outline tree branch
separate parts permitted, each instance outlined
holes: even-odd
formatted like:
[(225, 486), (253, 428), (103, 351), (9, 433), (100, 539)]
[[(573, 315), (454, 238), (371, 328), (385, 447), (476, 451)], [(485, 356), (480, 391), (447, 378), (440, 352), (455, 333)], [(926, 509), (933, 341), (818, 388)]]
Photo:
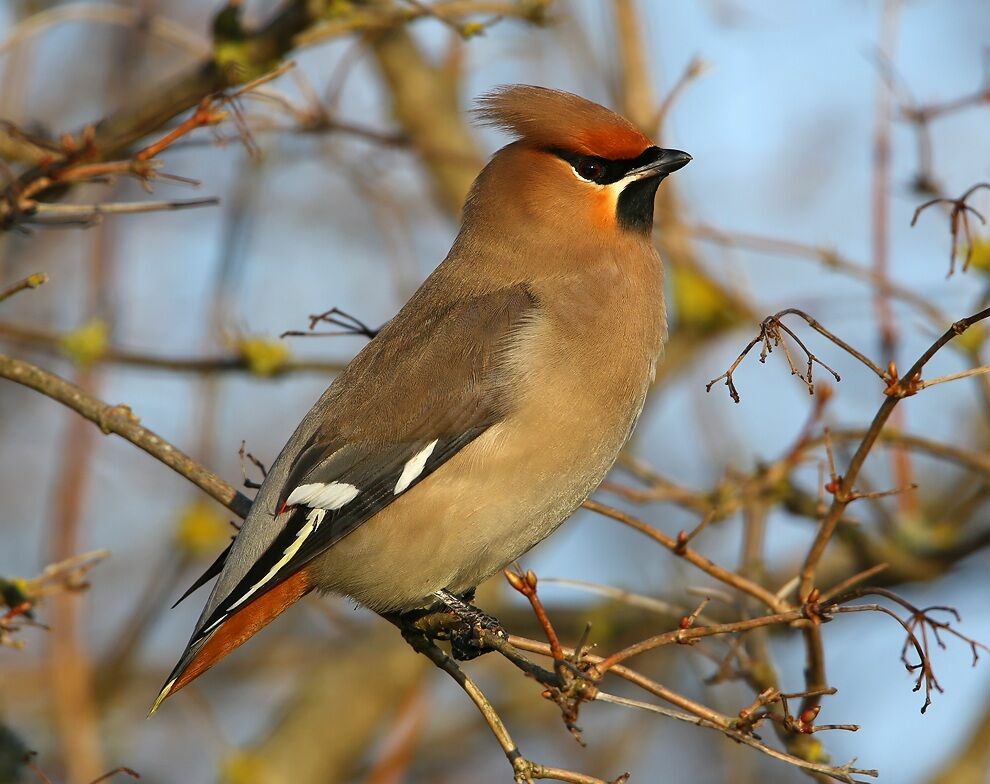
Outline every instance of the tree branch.
[(245, 517), (252, 501), (167, 441), (142, 425), (127, 405), (111, 405), (91, 396), (75, 384), (29, 363), (0, 354), (0, 376), (37, 391), (63, 404), (98, 426), (106, 434), (114, 433), (137, 446), (187, 479), (238, 516)]

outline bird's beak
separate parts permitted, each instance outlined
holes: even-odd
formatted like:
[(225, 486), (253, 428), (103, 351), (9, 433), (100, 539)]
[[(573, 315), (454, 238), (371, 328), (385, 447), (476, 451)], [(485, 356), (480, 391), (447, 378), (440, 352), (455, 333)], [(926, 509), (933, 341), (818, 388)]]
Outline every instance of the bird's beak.
[(656, 158), (650, 162), (630, 170), (626, 176), (641, 179), (657, 176), (664, 177), (680, 169), (692, 160), (692, 156), (680, 150), (656, 148)]

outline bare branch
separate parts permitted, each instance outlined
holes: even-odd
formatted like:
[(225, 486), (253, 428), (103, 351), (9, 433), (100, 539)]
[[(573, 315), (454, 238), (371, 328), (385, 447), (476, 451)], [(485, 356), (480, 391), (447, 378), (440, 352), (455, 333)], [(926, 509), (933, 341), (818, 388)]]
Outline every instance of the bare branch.
[(738, 742), (756, 749), (770, 756), (808, 771), (819, 773), (846, 784), (860, 784), (861, 780), (852, 778), (857, 775), (876, 777), (880, 774), (876, 769), (862, 769), (854, 767), (855, 759), (842, 766), (836, 767), (810, 761), (773, 749), (752, 735), (729, 728), (714, 726), (705, 719), (650, 703), (599, 692), (595, 699), (623, 706), (644, 710), (710, 729), (715, 729)]
[(930, 207), (939, 204), (945, 204), (949, 206), (951, 244), (950, 248), (948, 278), (954, 274), (956, 260), (958, 253), (958, 242), (961, 229), (966, 241), (966, 253), (962, 268), (963, 273), (967, 271), (972, 258), (973, 248), (973, 237), (969, 219), (970, 214), (976, 217), (982, 224), (986, 225), (986, 220), (983, 215), (966, 202), (973, 194), (982, 189), (990, 189), (990, 183), (982, 182), (972, 186), (958, 198), (936, 197), (922, 204), (916, 208), (911, 221), (911, 227), (915, 226), (921, 214)]
[(192, 482), (209, 495), (239, 516), (244, 517), (251, 505), (251, 501), (217, 476), (156, 434), (140, 425), (138, 419), (127, 405), (110, 405), (91, 396), (75, 384), (24, 361), (0, 355), (0, 376), (37, 391), (65, 405), (97, 425), (105, 434), (114, 433), (129, 441)]
[(63, 226), (76, 225), (86, 227), (96, 225), (107, 215), (172, 211), (218, 205), (220, 201), (216, 196), (196, 199), (137, 202), (83, 204), (31, 203), (26, 205), (19, 219), (21, 224), (34, 224), (48, 226)]
[(776, 612), (786, 612), (791, 608), (788, 604), (767, 589), (736, 573), (719, 566), (695, 551), (683, 545), (678, 541), (638, 519), (619, 510), (589, 499), (581, 506), (590, 510), (623, 523), (641, 532), (658, 542), (669, 550), (721, 582), (731, 586), (744, 593), (754, 597)]
[[(814, 394), (813, 368), (816, 364), (828, 371), (837, 382), (841, 380), (839, 374), (813, 354), (794, 332), (781, 321), (785, 315), (794, 315), (800, 317), (813, 329), (866, 366), (885, 381), (889, 380), (888, 374), (864, 354), (837, 336), (805, 312), (795, 308), (787, 308), (767, 317), (761, 323), (759, 333), (744, 348), (725, 373), (713, 379), (706, 384), (706, 391), (710, 392), (712, 387), (718, 382), (724, 379), (730, 395), (735, 403), (741, 400), (732, 376), (750, 351), (758, 344), (762, 344), (759, 360), (763, 364), (776, 346), (783, 350), (792, 374), (798, 376), (806, 385), (810, 394)], [(789, 351), (785, 340), (781, 332), (785, 333), (795, 341), (805, 356), (806, 366), (803, 370), (796, 365)]]
[(824, 552), (847, 505), (862, 466), (888, 419), (899, 401), (904, 397), (914, 394), (912, 387), (921, 377), (921, 373), (928, 361), (942, 348), (956, 337), (962, 334), (972, 325), (990, 317), (990, 307), (956, 322), (918, 358), (903, 380), (892, 380), (886, 398), (880, 407), (852, 458), (833, 500), (832, 504), (806, 557), (801, 570), (801, 582), (799, 594), (805, 600), (812, 591), (816, 567)]

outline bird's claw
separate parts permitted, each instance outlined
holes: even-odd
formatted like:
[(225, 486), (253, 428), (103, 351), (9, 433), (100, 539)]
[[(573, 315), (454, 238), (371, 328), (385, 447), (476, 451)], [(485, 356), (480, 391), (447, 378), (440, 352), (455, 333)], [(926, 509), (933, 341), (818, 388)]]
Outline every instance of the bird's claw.
[(456, 617), (461, 622), (447, 634), (451, 644), (453, 658), (462, 661), (471, 660), (494, 649), (486, 640), (494, 636), (506, 641), (508, 637), (499, 620), (469, 603), (474, 594), (473, 589), (460, 597), (446, 590), (437, 592), (435, 596), (439, 603)]
[(451, 631), (450, 638), (452, 655), (456, 660), (463, 661), (471, 660), (494, 650), (485, 637), (494, 636), (502, 640), (507, 640), (508, 636), (498, 619), (476, 608), (472, 608), (473, 612), (467, 617), (460, 617), (461, 623), (457, 628)]

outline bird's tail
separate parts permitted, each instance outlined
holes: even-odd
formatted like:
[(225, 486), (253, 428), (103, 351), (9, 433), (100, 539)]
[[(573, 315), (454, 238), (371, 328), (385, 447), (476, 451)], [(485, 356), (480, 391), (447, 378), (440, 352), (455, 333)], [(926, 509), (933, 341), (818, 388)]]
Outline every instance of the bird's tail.
[(231, 614), (207, 636), (197, 640), (195, 636), (183, 653), (157, 697), (149, 713), (149, 718), (158, 709), (165, 699), (178, 691), (222, 659), (282, 613), (285, 609), (308, 593), (311, 587), (305, 570), (301, 570)]

